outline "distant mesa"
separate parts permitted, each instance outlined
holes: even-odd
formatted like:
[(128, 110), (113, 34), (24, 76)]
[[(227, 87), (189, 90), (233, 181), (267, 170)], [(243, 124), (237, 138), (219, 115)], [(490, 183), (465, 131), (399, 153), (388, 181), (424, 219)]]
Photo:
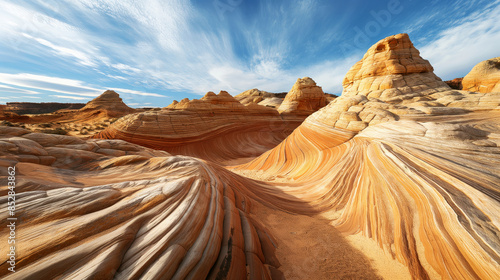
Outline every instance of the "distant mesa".
[[(26, 103), (22, 102), (10, 103), (4, 108), (3, 119), (15, 122), (21, 122), (33, 124), (54, 122), (67, 123), (99, 122), (113, 118), (118, 118), (128, 114), (136, 112), (136, 109), (130, 108), (123, 102), (118, 93), (112, 90), (107, 90), (99, 96), (85, 104), (77, 103)], [(25, 116), (12, 115), (10, 108), (15, 108), (15, 110), (26, 112), (37, 112), (37, 115)], [(51, 112), (49, 113), (40, 113), (42, 112)], [(9, 112), (9, 116), (5, 115)]]
[(283, 102), (277, 110), (281, 113), (293, 113), (297, 114), (308, 115), (314, 112), (323, 107), (327, 104), (325, 94), (321, 87), (317, 86), (314, 80), (308, 77), (301, 78), (303, 79), (298, 79), (292, 88), (287, 94)]
[(86, 105), (83, 103), (69, 103), (47, 102), (38, 103), (28, 102), (7, 102), (4, 111), (9, 111), (20, 115), (27, 114), (45, 114), (54, 112), (60, 110), (77, 110), (82, 108)]
[(483, 93), (496, 92), (500, 92), (500, 57), (496, 57), (479, 63), (463, 78), (462, 85), (463, 90)]

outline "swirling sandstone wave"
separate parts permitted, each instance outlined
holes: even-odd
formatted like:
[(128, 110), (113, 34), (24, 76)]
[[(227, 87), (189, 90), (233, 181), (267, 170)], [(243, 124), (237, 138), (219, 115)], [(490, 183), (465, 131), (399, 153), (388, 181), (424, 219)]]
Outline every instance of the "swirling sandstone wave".
[[(3, 279), (244, 279), (263, 279), (280, 278), (279, 263), (274, 255), (275, 243), (262, 225), (247, 215), (251, 207), (251, 197), (259, 197), (250, 187), (253, 183), (220, 167), (197, 159), (181, 156), (172, 156), (165, 152), (152, 150), (119, 140), (82, 140), (74, 137), (31, 133), (23, 129), (0, 127), (1, 166), (16, 166), (17, 188), (16, 216), (22, 225), (17, 228), (16, 239), (21, 242), (17, 247), (16, 274), (8, 274), (6, 256), (2, 256), (0, 275)], [(2, 174), (2, 187), (0, 191), (3, 209), (7, 209), (7, 177)], [(8, 213), (1, 210), (2, 226), (0, 237), (6, 240), (9, 233), (5, 225)]]

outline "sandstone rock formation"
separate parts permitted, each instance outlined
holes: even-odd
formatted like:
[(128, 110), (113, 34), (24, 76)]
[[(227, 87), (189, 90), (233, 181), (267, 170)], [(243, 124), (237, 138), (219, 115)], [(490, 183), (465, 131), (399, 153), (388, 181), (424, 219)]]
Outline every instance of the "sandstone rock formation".
[(500, 92), (500, 57), (496, 57), (482, 62), (478, 64), (463, 78), (462, 85), (464, 90), (484, 93), (495, 92)]
[(221, 91), (218, 95), (210, 91), (201, 99), (190, 100), (186, 98), (178, 102), (174, 102), (162, 110), (136, 113), (123, 117), (108, 128), (93, 137), (107, 139), (121, 139), (148, 147), (167, 151), (171, 153), (193, 156), (218, 162), (226, 161), (239, 158), (254, 157), (259, 155), (278, 144), (296, 128), (305, 117), (296, 116), (281, 117), (275, 109), (258, 105), (251, 101), (246, 107), (225, 91)]
[[(280, 279), (279, 263), (274, 254), (276, 242), (262, 225), (248, 216), (252, 203), (251, 197), (258, 198), (253, 182), (233, 174), (219, 166), (184, 156), (172, 156), (165, 152), (148, 149), (120, 140), (83, 140), (74, 137), (40, 134), (17, 128), (0, 127), (0, 160), (2, 185), (7, 186), (6, 166), (16, 166), (16, 215), (21, 226), (16, 227), (16, 273), (8, 271), (7, 255), (1, 256), (0, 273), (2, 279), (244, 279)], [(5, 230), (8, 212), (1, 210), (2, 227), (0, 237), (6, 240), (10, 231)], [(2, 188), (0, 194), (6, 207), (7, 188)]]
[(283, 102), (277, 110), (281, 113), (292, 113), (297, 114), (308, 115), (318, 110), (326, 105), (326, 98), (324, 93), (321, 87), (317, 86), (313, 79), (305, 77), (301, 79), (299, 78), (291, 89), (286, 96)]
[(420, 57), (419, 52), (413, 45), (407, 34), (399, 34), (381, 40), (370, 48), (361, 60), (354, 65), (348, 72), (343, 82), (344, 89), (341, 97), (337, 98), (319, 112), (312, 117), (316, 120), (335, 127), (357, 132), (368, 126), (388, 121), (397, 120), (402, 116), (462, 114), (470, 111), (499, 109), (498, 95), (489, 93), (479, 94), (465, 91), (451, 90), (449, 86), (433, 73), (433, 69), (429, 62)]
[(313, 214), (315, 210), (324, 212), (323, 216), (344, 233), (360, 233), (374, 239), (385, 252), (409, 267), (413, 279), (498, 279), (500, 274), (500, 218), (497, 214), (500, 206), (500, 93), (489, 94), (452, 90), (432, 73), (432, 68), (428, 62), (421, 58), (406, 34), (399, 34), (382, 40), (369, 49), (364, 58), (349, 71), (345, 78), (343, 95), (312, 115), (278, 146), (246, 164), (233, 167), (234, 171), (258, 179), (273, 177), (282, 179), (274, 184), (278, 198), (283, 192), (298, 198), (313, 208), (301, 209), (298, 205), (275, 199), (274, 205), (288, 211)]

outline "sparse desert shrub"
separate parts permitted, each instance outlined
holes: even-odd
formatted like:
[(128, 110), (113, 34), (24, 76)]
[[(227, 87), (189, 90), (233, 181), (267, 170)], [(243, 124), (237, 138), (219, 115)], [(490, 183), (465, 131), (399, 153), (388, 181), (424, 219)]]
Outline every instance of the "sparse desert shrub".
[(61, 128), (58, 128), (54, 129), (50, 129), (42, 130), (41, 132), (43, 133), (52, 134), (67, 135), (68, 132), (65, 130)]
[(52, 124), (48, 123), (43, 123), (39, 124), (39, 127), (43, 128), (47, 128), (52, 127)]
[(5, 121), (5, 120), (1, 122), (1, 125), (5, 126), (14, 127), (15, 125), (8, 121)]

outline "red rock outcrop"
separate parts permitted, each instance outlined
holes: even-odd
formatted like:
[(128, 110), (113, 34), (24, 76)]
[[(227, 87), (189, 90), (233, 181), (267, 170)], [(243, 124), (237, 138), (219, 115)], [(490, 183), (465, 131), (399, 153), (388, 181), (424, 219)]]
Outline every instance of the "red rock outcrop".
[(210, 91), (201, 99), (190, 100), (186, 98), (178, 102), (174, 102), (160, 111), (151, 111), (132, 114), (121, 118), (108, 128), (95, 136), (95, 138), (112, 139), (121, 139), (148, 147), (167, 151), (174, 154), (188, 155), (219, 162), (227, 161), (240, 158), (254, 157), (259, 155), (280, 143), (287, 136), (303, 121), (304, 117), (298, 116), (281, 117), (275, 109), (250, 103), (246, 106), (242, 104), (224, 90), (217, 95)]
[(462, 83), (463, 78), (455, 78), (455, 79), (447, 81), (444, 82), (451, 88), (454, 89), (463, 90)]
[(462, 83), (463, 89), (469, 91), (485, 93), (494, 92), (500, 92), (500, 57), (496, 57), (482, 62), (476, 65), (463, 79)]
[(324, 93), (321, 87), (317, 86), (313, 79), (307, 77), (301, 78), (303, 79), (298, 79), (292, 88), (287, 94), (283, 102), (277, 110), (281, 113), (289, 113), (305, 115), (309, 115), (314, 112), (326, 105), (326, 98)]
[[(433, 74), (429, 63), (421, 58), (405, 33), (383, 39), (369, 49), (368, 53), (345, 75), (343, 95), (312, 115), (278, 146), (246, 164), (234, 167), (233, 170), (257, 179), (272, 177), (283, 178), (275, 183), (276, 193), (282, 192), (297, 197), (313, 209), (324, 212), (323, 216), (344, 233), (352, 234), (359, 233), (374, 239), (385, 252), (409, 267), (413, 279), (498, 279), (500, 275), (500, 217), (496, 214), (500, 208), (500, 106), (500, 94), (486, 94), (452, 90)], [(314, 211), (276, 200), (275, 205), (288, 211), (313, 214)]]

